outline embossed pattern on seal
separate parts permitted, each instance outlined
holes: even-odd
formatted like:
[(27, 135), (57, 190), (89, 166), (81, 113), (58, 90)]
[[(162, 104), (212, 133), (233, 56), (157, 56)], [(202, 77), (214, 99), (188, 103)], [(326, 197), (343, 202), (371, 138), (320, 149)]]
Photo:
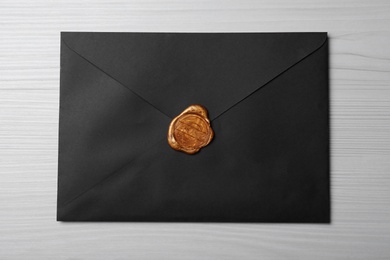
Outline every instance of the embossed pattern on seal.
[(203, 147), (207, 146), (211, 141), (214, 135), (214, 133), (211, 127), (206, 108), (200, 105), (192, 105), (187, 108), (179, 115), (173, 119), (169, 127), (168, 136), (168, 142), (171, 147), (176, 150), (184, 152), (188, 154), (193, 154), (199, 151)]

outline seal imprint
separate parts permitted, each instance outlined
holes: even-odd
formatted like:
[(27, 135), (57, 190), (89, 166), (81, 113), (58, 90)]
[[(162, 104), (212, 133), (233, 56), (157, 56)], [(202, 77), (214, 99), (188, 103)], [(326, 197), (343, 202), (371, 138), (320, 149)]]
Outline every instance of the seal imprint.
[(184, 152), (188, 154), (192, 154), (196, 153), (203, 147), (207, 146), (211, 141), (213, 139), (214, 133), (210, 125), (210, 122), (206, 108), (200, 105), (191, 105), (182, 112), (181, 114), (174, 118), (170, 124), (168, 132), (168, 142), (171, 147), (176, 150)]

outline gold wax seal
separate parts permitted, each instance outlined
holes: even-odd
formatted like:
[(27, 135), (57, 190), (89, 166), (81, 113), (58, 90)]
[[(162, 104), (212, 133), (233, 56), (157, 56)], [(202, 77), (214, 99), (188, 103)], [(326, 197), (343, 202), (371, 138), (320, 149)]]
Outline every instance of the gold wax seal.
[(170, 124), (168, 134), (168, 142), (171, 147), (176, 150), (184, 152), (188, 154), (193, 154), (199, 151), (203, 147), (207, 146), (213, 138), (214, 134), (212, 129), (210, 125), (210, 121), (208, 118), (207, 110), (203, 106), (199, 105), (191, 105), (182, 112), (181, 114), (174, 118)]

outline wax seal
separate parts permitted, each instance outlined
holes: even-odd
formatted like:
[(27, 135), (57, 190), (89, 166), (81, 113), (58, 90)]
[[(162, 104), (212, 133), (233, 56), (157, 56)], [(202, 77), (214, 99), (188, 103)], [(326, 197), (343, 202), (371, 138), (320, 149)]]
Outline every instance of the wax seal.
[(199, 151), (203, 147), (207, 146), (213, 138), (214, 133), (210, 125), (210, 122), (206, 108), (200, 105), (192, 105), (187, 108), (179, 115), (173, 119), (169, 127), (168, 136), (168, 142), (171, 147), (176, 150), (184, 152), (188, 154), (193, 154)]

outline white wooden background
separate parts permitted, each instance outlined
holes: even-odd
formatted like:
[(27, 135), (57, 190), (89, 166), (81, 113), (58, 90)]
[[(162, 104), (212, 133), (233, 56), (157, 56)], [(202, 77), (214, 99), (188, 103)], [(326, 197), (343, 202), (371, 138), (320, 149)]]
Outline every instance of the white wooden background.
[[(390, 0), (296, 0), (168, 0), (64, 1), (0, 0), (0, 259), (390, 259)], [(80, 223), (60, 223), (55, 221), (56, 203), (59, 73), (59, 55), (60, 31), (160, 31), (223, 32), (266, 31), (328, 31), (330, 36), (331, 80), (332, 225), (248, 224)]]

